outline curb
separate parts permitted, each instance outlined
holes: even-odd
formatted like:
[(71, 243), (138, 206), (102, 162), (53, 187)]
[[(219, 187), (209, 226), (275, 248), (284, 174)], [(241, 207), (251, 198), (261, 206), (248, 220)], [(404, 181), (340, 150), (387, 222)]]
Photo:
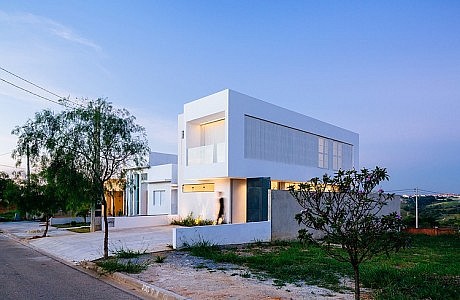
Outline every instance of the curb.
[(108, 277), (117, 282), (128, 285), (134, 288), (138, 291), (151, 297), (155, 299), (168, 300), (190, 300), (190, 299), (170, 291), (142, 281), (119, 272), (108, 273), (94, 263), (92, 262), (84, 261), (80, 263), (81, 267), (94, 271), (99, 274)]
[(85, 273), (90, 274), (87, 272), (91, 271), (94, 272), (100, 276), (104, 276), (116, 282), (130, 286), (139, 293), (147, 296), (150, 298), (164, 300), (191, 300), (190, 298), (184, 297), (171, 291), (164, 289), (118, 272), (108, 273), (91, 261), (82, 261), (78, 263), (73, 263), (65, 260), (59, 257), (57, 257), (39, 248), (34, 246), (28, 242), (28, 238), (21, 238), (3, 229), (0, 234), (12, 239), (23, 245), (47, 256), (63, 264)]

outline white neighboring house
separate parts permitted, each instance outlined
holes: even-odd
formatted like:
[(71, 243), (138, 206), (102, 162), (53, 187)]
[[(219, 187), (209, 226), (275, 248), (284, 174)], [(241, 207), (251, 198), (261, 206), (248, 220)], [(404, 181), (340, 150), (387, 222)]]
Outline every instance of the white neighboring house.
[(155, 152), (151, 152), (149, 156), (149, 166), (131, 168), (127, 169), (126, 178), (127, 181), (125, 193), (125, 211), (127, 216), (146, 216), (169, 215), (173, 215), (177, 214), (177, 155)]
[(332, 174), (339, 169), (359, 168), (359, 135), (353, 132), (227, 89), (222, 91), (185, 104), (183, 113), (178, 116), (178, 215), (184, 217), (191, 213), (196, 217), (215, 220), (219, 209), (216, 192), (221, 191), (224, 197), (225, 223), (243, 223), (269, 220), (269, 210), (268, 189), (285, 189), (292, 183), (303, 182), (326, 173)]

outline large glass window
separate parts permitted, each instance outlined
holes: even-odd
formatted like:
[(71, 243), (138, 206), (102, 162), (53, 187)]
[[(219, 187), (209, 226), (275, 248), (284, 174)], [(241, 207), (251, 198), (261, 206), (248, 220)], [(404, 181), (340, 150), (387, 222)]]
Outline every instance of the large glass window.
[(329, 153), (328, 155), (329, 148), (328, 146), (329, 142), (327, 139), (323, 138), (318, 138), (318, 167), (327, 169), (328, 167), (329, 169)]
[(225, 120), (223, 119), (221, 120), (215, 121), (207, 123), (201, 125), (201, 146), (212, 145), (221, 143), (225, 142)]

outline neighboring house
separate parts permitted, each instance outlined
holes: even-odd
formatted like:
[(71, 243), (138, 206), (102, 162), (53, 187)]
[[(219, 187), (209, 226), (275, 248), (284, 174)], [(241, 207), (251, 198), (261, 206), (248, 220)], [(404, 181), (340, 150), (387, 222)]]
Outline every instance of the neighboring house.
[(141, 216), (172, 215), (177, 214), (177, 155), (168, 154), (155, 152), (151, 152), (149, 158), (149, 165), (144, 167), (138, 167), (126, 169), (126, 181), (124, 209), (126, 216)]
[(332, 174), (339, 169), (359, 168), (359, 135), (353, 132), (268, 103), (231, 90), (224, 90), (219, 92), (185, 104), (183, 113), (178, 116), (178, 215), (184, 217), (191, 213), (196, 217), (215, 220), (219, 210), (216, 192), (223, 192), (224, 201), (224, 220), (228, 223), (242, 223), (269, 220), (269, 189), (282, 190), (297, 182), (303, 182), (326, 173)]
[[(123, 202), (124, 197), (125, 181), (124, 179), (111, 179), (104, 184), (105, 189), (105, 199), (107, 203), (107, 210), (108, 216), (120, 216), (124, 215), (124, 200)], [(102, 210), (103, 215), (104, 210)]]

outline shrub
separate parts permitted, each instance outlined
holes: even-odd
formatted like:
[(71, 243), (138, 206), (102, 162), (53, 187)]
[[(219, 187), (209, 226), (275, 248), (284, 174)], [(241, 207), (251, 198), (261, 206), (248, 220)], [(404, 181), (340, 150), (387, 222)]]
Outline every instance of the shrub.
[(215, 222), (211, 220), (201, 219), (201, 217), (195, 218), (193, 217), (193, 213), (191, 212), (186, 218), (177, 220), (173, 220), (171, 224), (174, 225), (184, 226), (187, 227), (200, 226), (209, 225), (213, 225), (214, 223)]

